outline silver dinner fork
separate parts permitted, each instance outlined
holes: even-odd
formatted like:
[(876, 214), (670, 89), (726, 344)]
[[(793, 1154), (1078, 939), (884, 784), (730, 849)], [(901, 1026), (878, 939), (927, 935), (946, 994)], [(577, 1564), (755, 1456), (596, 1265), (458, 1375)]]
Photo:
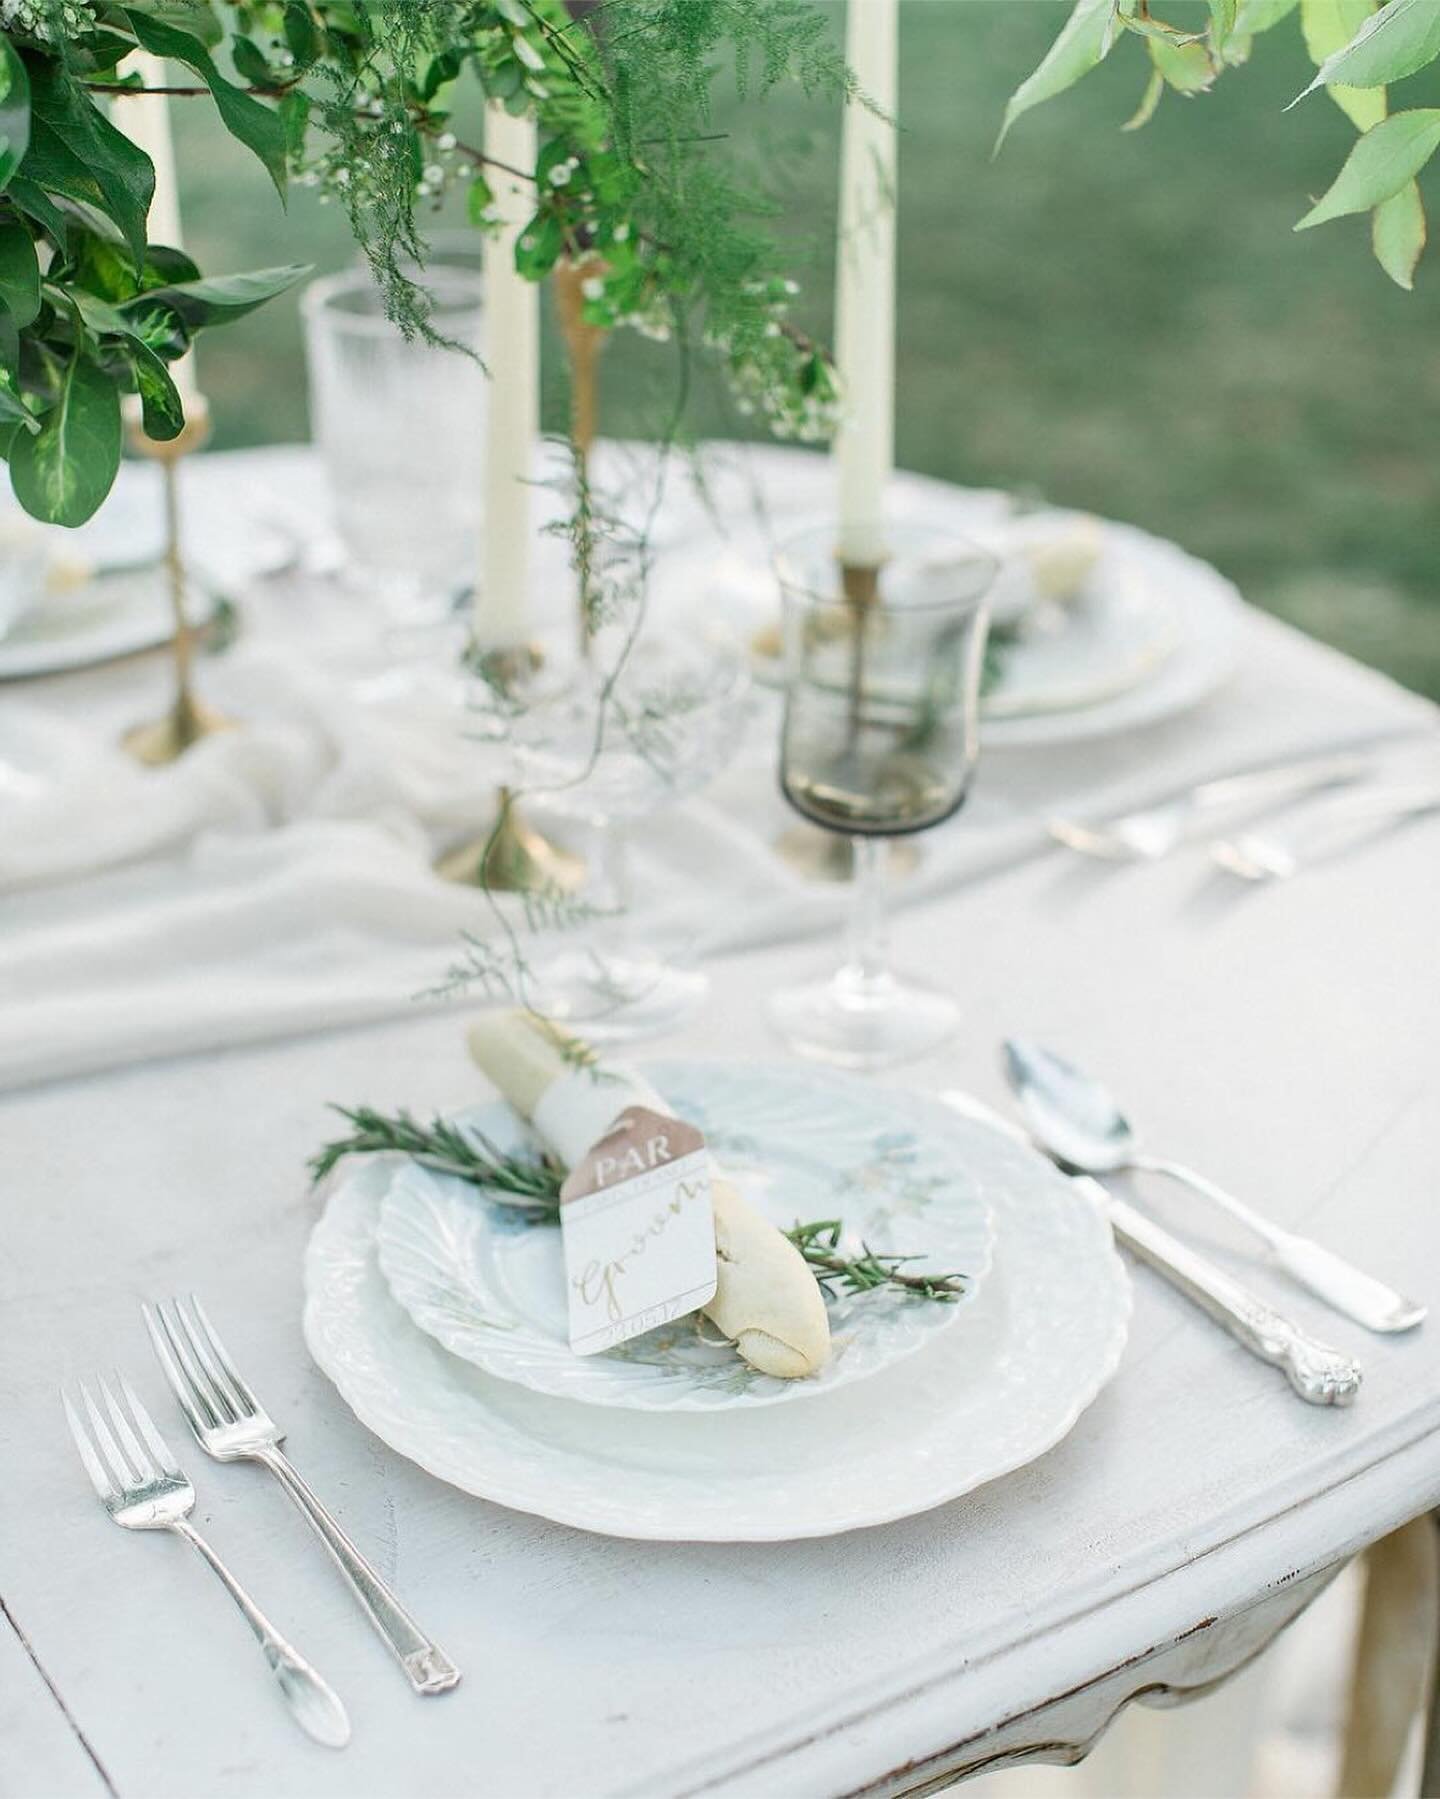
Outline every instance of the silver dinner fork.
[(296, 1721), (315, 1741), (339, 1749), (350, 1740), (350, 1723), (341, 1701), (319, 1674), (280, 1633), (249, 1596), (210, 1545), (188, 1521), (196, 1494), (128, 1381), (117, 1375), (129, 1416), (104, 1379), (97, 1380), (109, 1422), (85, 1384), (78, 1386), (84, 1420), (68, 1392), (61, 1391), (66, 1416), (83, 1464), (101, 1502), (116, 1524), (131, 1530), (167, 1530), (185, 1539), (198, 1551), (229, 1592), (250, 1625)]
[(151, 1340), (166, 1377), (199, 1445), (217, 1461), (256, 1460), (275, 1475), (317, 1534), (352, 1587), (373, 1626), (397, 1658), (417, 1693), (429, 1695), (445, 1692), (460, 1682), (460, 1671), (412, 1619), (385, 1582), (300, 1475), (280, 1447), (285, 1438), (244, 1381), (197, 1298), (192, 1294), (187, 1304), (178, 1299), (142, 1309)]

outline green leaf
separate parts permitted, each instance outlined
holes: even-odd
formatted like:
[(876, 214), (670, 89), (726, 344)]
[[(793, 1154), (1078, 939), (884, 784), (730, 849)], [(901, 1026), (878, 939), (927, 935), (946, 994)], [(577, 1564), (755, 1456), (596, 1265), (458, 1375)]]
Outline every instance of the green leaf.
[(143, 426), (147, 437), (157, 441), (169, 441), (180, 434), (185, 422), (182, 402), (165, 362), (142, 340), (130, 335), (125, 341), (125, 348), (141, 401)]
[(48, 233), (58, 246), (64, 247), (69, 239), (70, 225), (65, 214), (37, 183), (22, 175), (17, 175), (8, 186), (7, 197), (19, 210), (38, 224)]
[(222, 43), (225, 35), (224, 29), (209, 0), (130, 0), (131, 7), (149, 16), (171, 24), (197, 38), (208, 48), (215, 49)]
[(137, 267), (143, 260), (146, 219), (154, 187), (154, 170), (148, 156), (112, 125), (58, 62), (36, 57), (29, 65), (32, 109), (30, 142), (23, 175), (42, 189), (98, 209), (118, 225)]
[(1418, 71), (1440, 54), (1440, 7), (1435, 0), (1390, 0), (1370, 15), (1346, 45), (1326, 58), (1305, 94), (1320, 86), (1338, 84), (1357, 87), (1384, 86)]
[(1357, 141), (1331, 188), (1294, 227), (1300, 231), (1341, 216), (1370, 210), (1401, 190), (1421, 169), (1440, 144), (1440, 108), (1400, 111), (1370, 129)]
[(9, 429), (19, 426), (32, 435), (39, 433), (40, 425), (18, 397), (4, 382), (0, 380), (0, 422)]
[(126, 14), (143, 49), (189, 66), (209, 87), (221, 119), (228, 131), (257, 156), (270, 174), (283, 200), (285, 194), (286, 172), (286, 131), (279, 114), (222, 77), (205, 46), (195, 36), (131, 8)]
[(7, 37), (0, 39), (0, 190), (7, 186), (18, 170), (28, 147), (30, 130), (30, 88), (25, 66)]
[(78, 353), (67, 367), (55, 406), (43, 417), (38, 433), (16, 439), (10, 457), (12, 484), (18, 500), (29, 514), (46, 522), (69, 526), (81, 525), (93, 515), (110, 490), (121, 459), (122, 439), (120, 397), (115, 383), (94, 364)]
[(256, 44), (249, 38), (237, 33), (231, 38), (231, 54), (237, 73), (250, 83), (262, 86), (274, 85), (274, 74), (267, 60)]
[[(1301, 23), (1307, 49), (1312, 61), (1319, 67), (1350, 42), (1375, 10), (1377, 0), (1301, 0)], [(1363, 134), (1387, 115), (1387, 104), (1384, 89), (1335, 85), (1328, 88), (1331, 97)]]
[(174, 247), (152, 243), (147, 245), (145, 266), (141, 283), (141, 291), (149, 291), (159, 287), (200, 280), (200, 269), (188, 255)]
[(1210, 21), (1209, 36), (1211, 45), (1217, 54), (1223, 54), (1224, 47), (1236, 26), (1238, 10), (1238, 0), (1207, 0)]
[(1120, 129), (1127, 131), (1141, 129), (1153, 116), (1164, 91), (1165, 81), (1160, 71), (1153, 67), (1140, 101), (1135, 111)]
[(0, 223), (0, 300), (9, 311), (17, 327), (22, 330), (34, 322), (40, 310), (40, 270), (34, 242), (28, 230), (16, 220)]
[(1237, 35), (1258, 34), (1270, 29), (1288, 15), (1298, 5), (1298, 0), (1240, 0), (1236, 21), (1235, 30)]
[(311, 100), (303, 91), (297, 88), (286, 94), (280, 101), (277, 109), (284, 131), (287, 155), (292, 157), (300, 154), (304, 146), (311, 110)]
[(277, 268), (175, 283), (150, 290), (127, 303), (126, 314), (159, 303), (173, 310), (192, 332), (205, 327), (230, 322), (241, 317), (282, 292), (309, 273), (309, 265), (288, 265)]
[(494, 199), (493, 191), (488, 181), (482, 176), (476, 175), (471, 181), (468, 188), (466, 201), (467, 215), (471, 223), (478, 225)]
[(1102, 61), (1113, 44), (1116, 26), (1117, 0), (1077, 0), (1072, 13), (1041, 63), (1011, 96), (1007, 104), (995, 149), (997, 153), (1016, 120), (1033, 107), (1063, 92)]
[(564, 248), (564, 232), (560, 220), (554, 213), (536, 213), (516, 238), (514, 261), (517, 272), (525, 278), (534, 281), (540, 280), (553, 268)]
[(1182, 45), (1176, 45), (1153, 39), (1148, 43), (1151, 57), (1157, 71), (1168, 85), (1181, 94), (1191, 96), (1208, 91), (1215, 81), (1217, 70), (1210, 48), (1202, 41), (1195, 41)]
[(287, 46), (300, 69), (306, 68), (316, 60), (321, 48), (320, 36), (314, 18), (304, 0), (287, 0), (283, 20), (283, 30)]
[(1148, 39), (1158, 39), (1179, 45), (1187, 44), (1197, 41), (1203, 34), (1177, 27), (1148, 15), (1142, 16), (1122, 12), (1117, 15), (1119, 23), (1131, 31)]
[(1375, 208), (1372, 217), (1372, 243), (1375, 256), (1387, 274), (1402, 288), (1408, 291), (1412, 289), (1415, 269), (1426, 242), (1426, 222), (1418, 184), (1414, 179)]

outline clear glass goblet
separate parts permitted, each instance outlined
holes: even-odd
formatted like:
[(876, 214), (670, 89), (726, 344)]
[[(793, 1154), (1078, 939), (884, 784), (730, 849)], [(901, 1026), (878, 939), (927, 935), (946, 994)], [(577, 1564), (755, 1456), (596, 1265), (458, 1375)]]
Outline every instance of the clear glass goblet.
[[(481, 462), (488, 389), (480, 363), (459, 349), (405, 339), (384, 313), (382, 299), (369, 268), (353, 267), (309, 284), (302, 299), (313, 433), (323, 460), (349, 579), (375, 604), (392, 639), (438, 634), (472, 580), (480, 527)], [(442, 262), (419, 275), (433, 302), (432, 324), (452, 345), (479, 346), (481, 333), (481, 286), (478, 273)]]
[(702, 632), (649, 631), (630, 644), (627, 632), (609, 629), (592, 639), (587, 655), (574, 661), (564, 684), (518, 709), (508, 733), (516, 790), (524, 800), (591, 827), (590, 874), (577, 915), (567, 923), (564, 904), (531, 906), (544, 922), (556, 924), (551, 947), (531, 960), (530, 1002), (556, 1019), (583, 1023), (589, 1035), (613, 1040), (666, 1029), (698, 1004), (708, 990), (708, 977), (695, 964), (692, 942), (652, 927), (638, 931), (629, 862), (630, 834), (653, 816), (698, 792), (732, 760), (743, 729), (749, 685), (747, 660), (734, 642)]
[(787, 676), (780, 762), (781, 791), (802, 818), (853, 840), (852, 910), (845, 961), (833, 975), (782, 989), (770, 1000), (770, 1019), (792, 1050), (848, 1067), (875, 1068), (923, 1054), (954, 1032), (960, 1011), (953, 997), (889, 967), (885, 911), (885, 839), (928, 830), (953, 816), (965, 801), (978, 759), (979, 698), (988, 618), (987, 598), (1000, 565), (980, 547), (940, 530), (898, 525), (890, 531), (886, 558), (875, 570), (844, 570), (835, 556), (834, 528), (810, 529), (778, 553)]

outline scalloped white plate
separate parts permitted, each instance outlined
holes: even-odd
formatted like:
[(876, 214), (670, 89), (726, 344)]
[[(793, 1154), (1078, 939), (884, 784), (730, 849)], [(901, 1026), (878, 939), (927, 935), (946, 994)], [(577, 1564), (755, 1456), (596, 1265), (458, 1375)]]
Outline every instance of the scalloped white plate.
[(374, 1232), (394, 1166), (372, 1161), (336, 1184), (306, 1253), (305, 1335), (312, 1354), (360, 1420), (394, 1449), (463, 1491), (559, 1522), (615, 1536), (661, 1540), (772, 1541), (826, 1535), (910, 1516), (958, 1497), (1039, 1457), (1062, 1439), (1115, 1371), (1126, 1339), (1131, 1293), (1107, 1223), (1055, 1168), (986, 1125), (957, 1118), (935, 1100), (896, 1091), (891, 1096), (896, 1120), (917, 1129), (960, 1128), (983, 1178), (996, 1229), (996, 1264), (973, 1306), (921, 1354), (807, 1406), (697, 1416), (612, 1411), (535, 1394), (489, 1376), (450, 1354), (416, 1327), (389, 1292), (376, 1260)]
[[(580, 1358), (569, 1349), (561, 1233), (461, 1182), (410, 1163), (398, 1172), (382, 1203), (377, 1239), (379, 1263), (394, 1296), (418, 1325), (453, 1353), (498, 1377), (540, 1392), (595, 1405), (651, 1410), (714, 1411), (806, 1400), (870, 1376), (918, 1350), (956, 1323), (977, 1294), (992, 1259), (989, 1207), (969, 1166), (968, 1143), (948, 1118), (920, 1130), (896, 1121), (891, 1093), (862, 1079), (797, 1066), (666, 1062), (646, 1072), (677, 1113), (702, 1129), (719, 1162), (752, 1205), (781, 1229), (802, 1221), (844, 1219), (846, 1248), (918, 1256), (914, 1269), (965, 1274), (968, 1288), (956, 1302), (926, 1301), (883, 1289), (831, 1302), (832, 1357), (816, 1376), (800, 1381), (771, 1378), (748, 1366), (730, 1345), (702, 1334), (693, 1315), (602, 1354)], [(480, 1131), (508, 1152), (535, 1140), (509, 1107), (497, 1103), (466, 1114), (456, 1122)]]

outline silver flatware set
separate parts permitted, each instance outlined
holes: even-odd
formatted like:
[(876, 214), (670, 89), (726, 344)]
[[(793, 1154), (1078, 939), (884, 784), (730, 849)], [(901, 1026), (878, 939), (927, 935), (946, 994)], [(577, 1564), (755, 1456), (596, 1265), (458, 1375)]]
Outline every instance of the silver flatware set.
[[(1061, 845), (1091, 859), (1119, 863), (1159, 862), (1195, 839), (1204, 837), (1212, 864), (1242, 879), (1256, 883), (1290, 877), (1311, 864), (1327, 860), (1386, 828), (1440, 807), (1440, 760), (1411, 779), (1384, 776), (1382, 754), (1398, 746), (1388, 739), (1383, 745), (1310, 756), (1258, 767), (1199, 783), (1152, 805), (1101, 820), (1057, 815), (1046, 820), (1050, 836)], [(1235, 830), (1232, 823), (1304, 801), (1314, 801), (1285, 825)]]
[(1261, 1239), (1270, 1261), (1344, 1317), (1376, 1333), (1391, 1334), (1414, 1330), (1426, 1317), (1426, 1309), (1311, 1238), (1278, 1227), (1255, 1208), (1183, 1164), (1145, 1153), (1116, 1102), (1101, 1084), (1048, 1049), (1023, 1039), (1008, 1039), (1002, 1049), (1002, 1068), (1025, 1121), (1024, 1127), (963, 1092), (946, 1091), (939, 1097), (954, 1109), (1044, 1153), (1107, 1218), (1118, 1241), (1207, 1314), (1253, 1355), (1281, 1370), (1298, 1396), (1312, 1405), (1343, 1406), (1354, 1400), (1364, 1378), (1358, 1360), (1313, 1336), (1283, 1312), (1106, 1185), (1102, 1177), (1133, 1173), (1158, 1175), (1188, 1186)]
[[(199, 1447), (215, 1461), (256, 1460), (273, 1474), (328, 1550), (374, 1629), (394, 1654), (416, 1693), (428, 1696), (448, 1691), (459, 1683), (460, 1671), (418, 1625), (283, 1453), (284, 1435), (254, 1395), (196, 1297), (143, 1307), (144, 1320), (164, 1375)], [(116, 1524), (131, 1530), (166, 1530), (187, 1540), (210, 1566), (248, 1621), (294, 1719), (314, 1741), (342, 1749), (351, 1735), (344, 1704), (319, 1674), (268, 1619), (206, 1539), (188, 1522), (195, 1505), (195, 1490), (128, 1380), (117, 1374), (114, 1385), (99, 1377), (62, 1394), (65, 1413), (83, 1464), (104, 1507)]]

